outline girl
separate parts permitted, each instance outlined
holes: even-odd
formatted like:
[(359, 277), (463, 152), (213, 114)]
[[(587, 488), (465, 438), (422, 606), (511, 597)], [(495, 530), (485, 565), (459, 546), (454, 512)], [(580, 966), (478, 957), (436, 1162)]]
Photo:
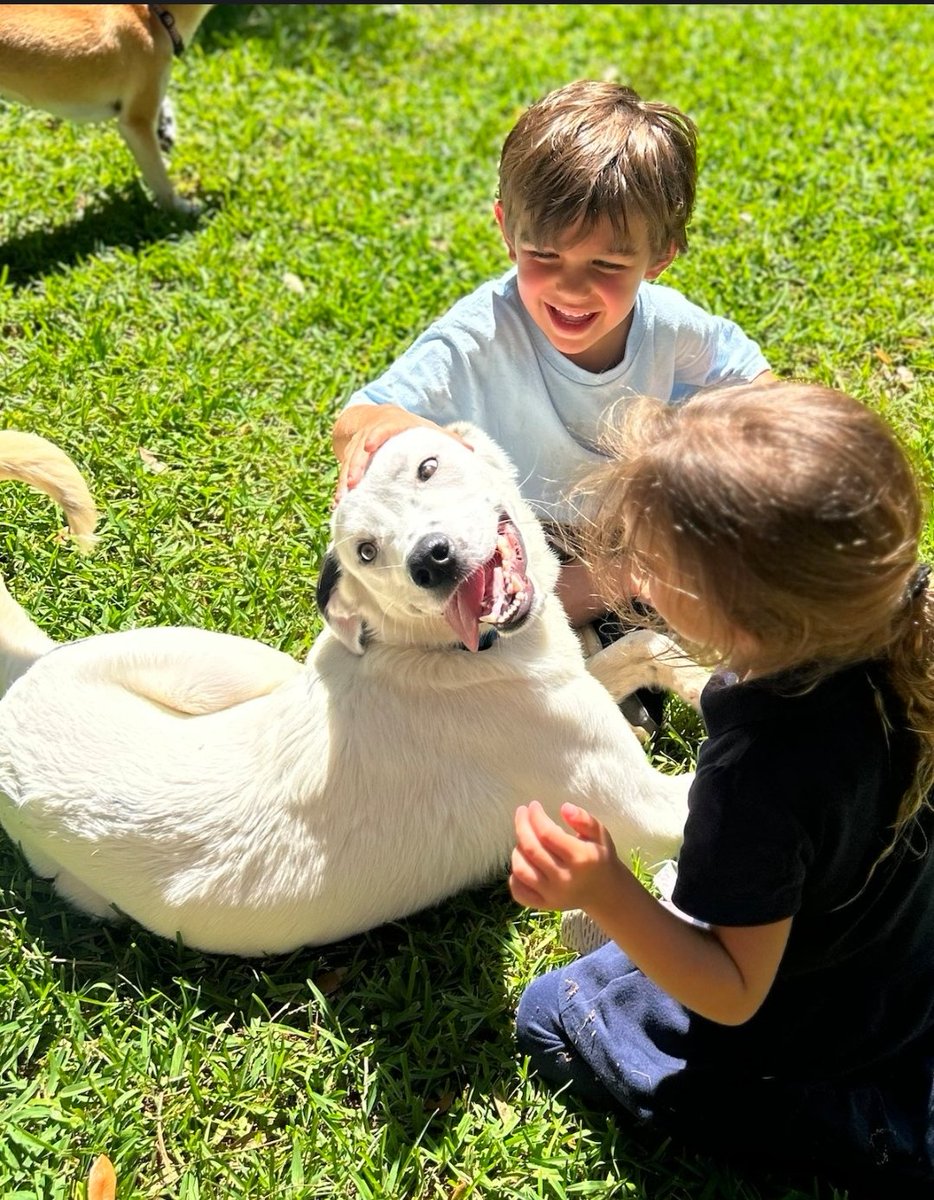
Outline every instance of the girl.
[(676, 633), (721, 664), (701, 698), (708, 736), (700, 752), (672, 901), (689, 922), (654, 899), (621, 862), (603, 826), (579, 806), (563, 806), (564, 830), (534, 804), (518, 809), (510, 886), (518, 903), (542, 909), (583, 909), (613, 941), (530, 984), (516, 1014), (519, 1047), (544, 1079), (591, 1104), (618, 1103), (636, 1117), (700, 1141), (704, 1148), (803, 1163), (837, 1177), (852, 1169), (881, 1196), (934, 1185), (934, 812), (928, 798), (934, 779), (934, 609), (918, 554), (924, 516), (918, 483), (894, 435), (877, 415), (839, 391), (791, 382), (760, 382), (699, 396), (681, 409), (645, 399), (626, 412), (610, 462), (593, 475), (593, 567), (607, 586), (628, 558), (644, 599)]

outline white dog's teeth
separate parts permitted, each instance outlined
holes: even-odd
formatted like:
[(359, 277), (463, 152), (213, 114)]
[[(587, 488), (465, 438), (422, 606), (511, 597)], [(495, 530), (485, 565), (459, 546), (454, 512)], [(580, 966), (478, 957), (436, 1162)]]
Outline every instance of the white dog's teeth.
[(519, 612), (525, 600), (525, 592), (519, 592), (513, 598), (509, 605), (491, 618), (495, 624), (506, 624)]

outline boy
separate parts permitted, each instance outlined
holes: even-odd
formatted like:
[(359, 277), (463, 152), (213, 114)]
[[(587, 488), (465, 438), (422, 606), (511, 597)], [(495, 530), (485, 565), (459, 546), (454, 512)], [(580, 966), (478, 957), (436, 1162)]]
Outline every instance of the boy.
[[(687, 245), (686, 229), (695, 200), (697, 131), (693, 122), (672, 105), (644, 102), (630, 87), (583, 79), (553, 91), (524, 112), (503, 145), (494, 213), (514, 268), (459, 301), (424, 332), (379, 379), (353, 394), (332, 430), (334, 449), (341, 466), (338, 492), (356, 485), (372, 452), (389, 437), (414, 423), (468, 420), (486, 430), (514, 459), (524, 494), (544, 521), (574, 534), (575, 512), (566, 495), (580, 476), (604, 458), (598, 449), (603, 422), (616, 401), (644, 393), (678, 404), (706, 386), (773, 377), (759, 347), (731, 321), (706, 313), (673, 289), (653, 283)], [(582, 626), (606, 612), (582, 563), (572, 560), (563, 566), (560, 593), (571, 623)]]

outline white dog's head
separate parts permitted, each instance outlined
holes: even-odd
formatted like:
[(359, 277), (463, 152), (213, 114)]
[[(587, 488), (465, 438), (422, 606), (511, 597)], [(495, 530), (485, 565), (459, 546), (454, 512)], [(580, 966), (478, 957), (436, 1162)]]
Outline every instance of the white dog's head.
[(362, 653), (370, 639), (397, 644), (440, 646), (461, 643), (474, 652), (481, 644), (481, 626), (505, 635), (517, 631), (539, 612), (544, 598), (555, 586), (559, 563), (547, 544), (539, 522), (518, 492), (515, 471), (502, 450), (478, 428), (461, 423), (451, 426), (469, 445), (430, 427), (409, 429), (387, 440), (374, 455), (361, 482), (340, 501), (332, 517), (332, 541), (318, 581), (318, 609), (342, 642), (355, 653)]

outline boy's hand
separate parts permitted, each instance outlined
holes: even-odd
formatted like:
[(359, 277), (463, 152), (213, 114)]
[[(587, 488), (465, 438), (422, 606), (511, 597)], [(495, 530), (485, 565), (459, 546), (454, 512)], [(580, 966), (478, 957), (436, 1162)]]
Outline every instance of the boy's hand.
[(516, 810), (515, 821), (517, 844), (512, 854), (511, 894), (518, 903), (531, 907), (549, 909), (587, 908), (594, 898), (602, 898), (616, 886), (621, 872), (626, 871), (604, 826), (585, 810), (573, 804), (562, 805), (561, 816), (573, 832), (569, 833), (549, 818), (539, 802), (535, 801)]
[(352, 490), (362, 479), (372, 454), (388, 439), (409, 428), (422, 426), (439, 429), (465, 444), (463, 440), (429, 420), (411, 413), (395, 405), (358, 405), (344, 410), (336, 422), (332, 434), (332, 445), (340, 466), (335, 502), (339, 501), (346, 491)]
[(333, 448), (340, 465), (336, 499), (340, 499), (345, 492), (354, 488), (362, 479), (371, 456), (386, 440), (405, 429), (420, 425), (433, 426), (434, 423), (410, 413), (402, 408), (388, 405), (360, 405), (344, 410), (335, 424), (332, 435)]

